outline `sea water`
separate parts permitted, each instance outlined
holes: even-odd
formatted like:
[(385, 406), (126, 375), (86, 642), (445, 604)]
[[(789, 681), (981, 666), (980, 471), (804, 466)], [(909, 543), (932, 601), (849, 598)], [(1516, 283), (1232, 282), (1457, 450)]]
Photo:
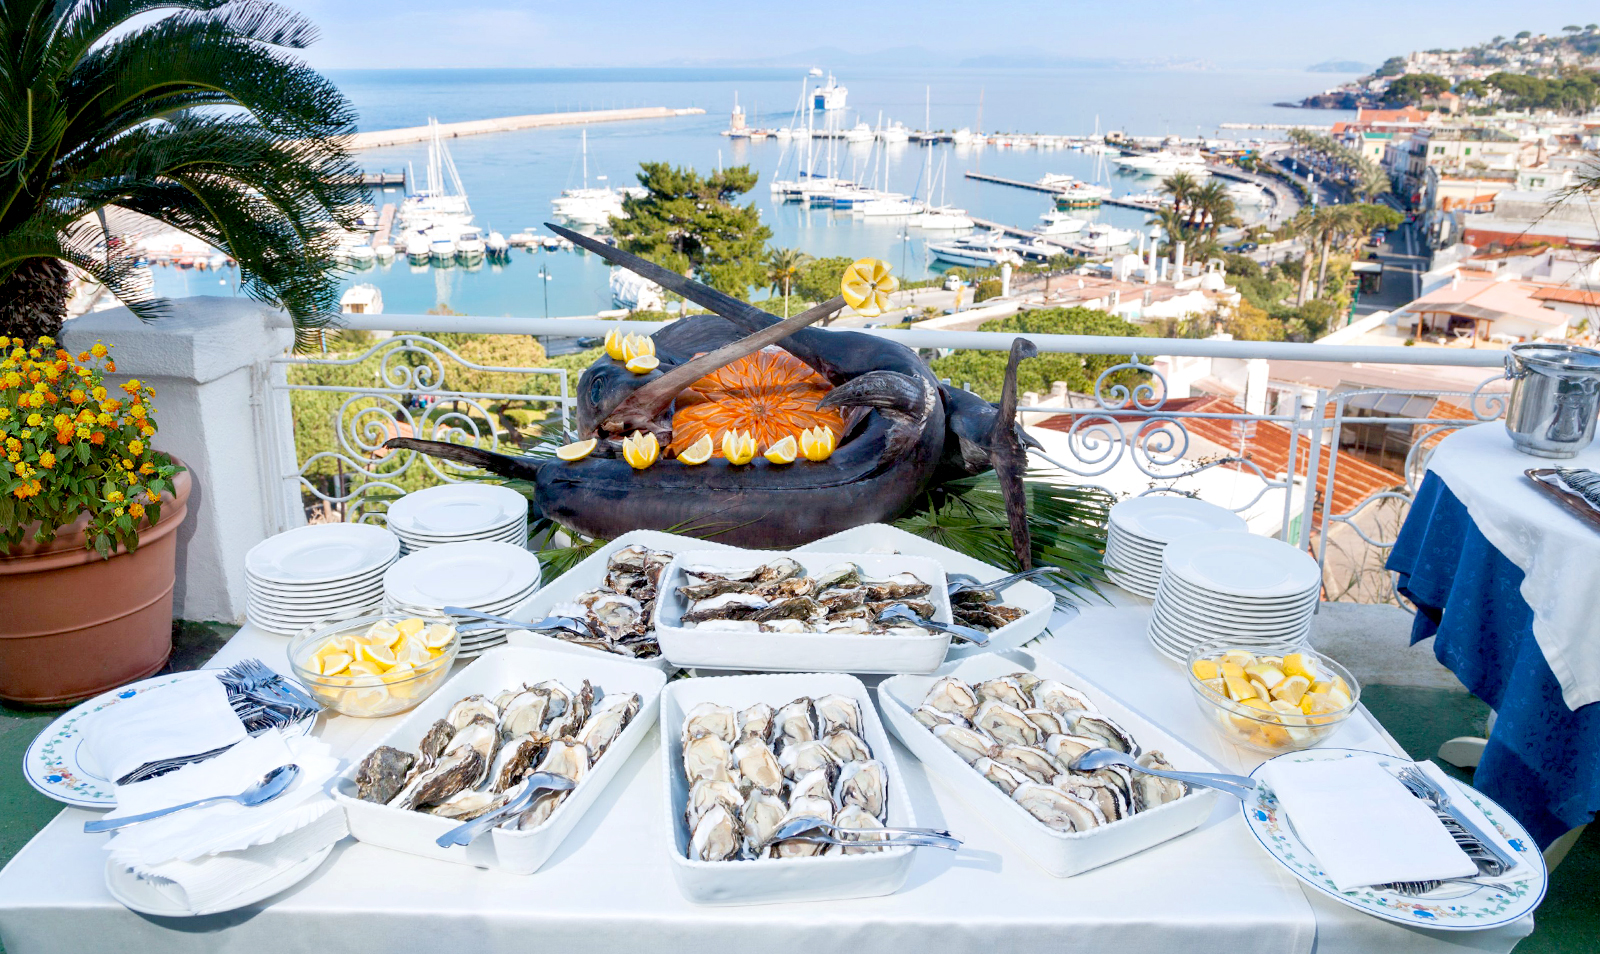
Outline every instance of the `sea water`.
[[(814, 256), (883, 257), (902, 277), (921, 278), (941, 269), (925, 246), (961, 234), (908, 229), (904, 220), (774, 202), (767, 185), (775, 178), (794, 178), (804, 140), (735, 140), (722, 136), (736, 95), (751, 127), (774, 128), (807, 122), (844, 129), (860, 121), (923, 128), (926, 101), (932, 129), (1077, 135), (1120, 129), (1134, 135), (1214, 136), (1223, 122), (1331, 124), (1350, 113), (1273, 107), (1343, 81), (1343, 76), (1286, 71), (1075, 69), (966, 69), (934, 66), (853, 71), (837, 78), (849, 88), (849, 109), (830, 113), (799, 111), (802, 71), (767, 69), (332, 70), (329, 74), (357, 107), (361, 129), (381, 129), (532, 113), (639, 106), (702, 107), (706, 115), (525, 130), (451, 139), (448, 143), (480, 226), (509, 235), (523, 229), (545, 235), (551, 198), (583, 183), (580, 132), (587, 129), (589, 185), (634, 185), (640, 162), (663, 161), (709, 173), (721, 166), (750, 165), (761, 177), (741, 202), (753, 202), (773, 234), (771, 246), (798, 248)], [(405, 260), (346, 273), (343, 284), (371, 283), (381, 288), (387, 313), (443, 312), (526, 317), (589, 315), (611, 307), (606, 263), (582, 251), (517, 251), (508, 262), (447, 267), (413, 266)], [(1032, 228), (1053, 203), (1047, 194), (966, 179), (969, 170), (1026, 181), (1059, 172), (1092, 181), (1098, 172), (1093, 154), (1062, 150), (832, 142), (833, 173), (897, 192), (926, 197), (1008, 225)], [(173, 296), (237, 293), (237, 273), (155, 267), (157, 293)], [(425, 174), (427, 144), (417, 143), (357, 153), (361, 168)], [(1148, 229), (1147, 213), (1108, 206), (1075, 215), (1125, 228)], [(1157, 179), (1120, 175), (1107, 163), (1104, 180), (1118, 195), (1158, 187)], [(811, 142), (815, 171), (827, 172), (831, 143), (820, 138)], [(403, 200), (403, 189), (373, 190), (377, 206)], [(926, 181), (929, 152), (937, 181)], [(1232, 134), (1272, 138), (1270, 131)]]

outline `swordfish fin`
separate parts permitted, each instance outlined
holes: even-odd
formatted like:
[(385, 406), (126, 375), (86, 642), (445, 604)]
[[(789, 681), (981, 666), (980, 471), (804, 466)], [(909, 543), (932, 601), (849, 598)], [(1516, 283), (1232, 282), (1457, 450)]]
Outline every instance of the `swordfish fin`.
[(401, 449), (418, 451), (430, 456), (484, 469), (501, 477), (533, 481), (544, 461), (523, 457), (506, 455), (452, 443), (403, 437), (397, 437), (387, 440), (383, 446), (387, 449)]
[(1027, 464), (1020, 428), (1016, 421), (1017, 405), (1017, 374), (1021, 360), (1038, 355), (1038, 349), (1030, 340), (1019, 337), (1013, 341), (1006, 369), (1001, 401), (990, 438), (990, 455), (1004, 499), (1014, 552), (1020, 566), (1023, 570), (1032, 569), (1031, 535), (1027, 521), (1027, 498), (1023, 478)]

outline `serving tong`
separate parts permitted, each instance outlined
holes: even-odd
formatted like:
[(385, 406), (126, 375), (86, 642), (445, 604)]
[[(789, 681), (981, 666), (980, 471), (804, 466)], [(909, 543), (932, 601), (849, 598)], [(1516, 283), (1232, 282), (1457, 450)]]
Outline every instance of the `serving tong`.
[(507, 628), (537, 632), (566, 632), (573, 635), (588, 637), (592, 635), (590, 630), (581, 620), (565, 615), (552, 615), (540, 620), (520, 621), (463, 607), (447, 606), (440, 611), (452, 617), (463, 617), (476, 620), (456, 627), (458, 632), (474, 632), (489, 629)]
[[(946, 831), (928, 828), (900, 827), (856, 828), (838, 826), (819, 816), (799, 816), (780, 825), (769, 840), (771, 844), (791, 840), (799, 840), (855, 847), (934, 847), (956, 850), (963, 843)], [(881, 835), (885, 837), (868, 840), (839, 837), (843, 835)]]
[(947, 595), (954, 602), (960, 594), (976, 591), (992, 591), (996, 596), (1015, 583), (1050, 573), (1062, 572), (1059, 568), (1051, 566), (1038, 566), (1031, 569), (1008, 575), (992, 581), (981, 581), (974, 575), (958, 572), (947, 572)]
[(875, 622), (881, 623), (902, 621), (927, 629), (949, 634), (955, 637), (978, 646), (988, 645), (989, 634), (975, 628), (954, 624), (947, 624), (919, 616), (916, 612), (903, 604), (897, 603), (886, 608), (876, 616)]

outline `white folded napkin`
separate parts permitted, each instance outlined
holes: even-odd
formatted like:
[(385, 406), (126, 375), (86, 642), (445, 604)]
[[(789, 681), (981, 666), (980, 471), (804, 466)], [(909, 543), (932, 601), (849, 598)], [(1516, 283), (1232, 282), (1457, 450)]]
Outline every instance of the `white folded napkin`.
[(337, 842), (349, 833), (343, 810), (330, 799), (320, 799), (306, 805), (321, 812), (313, 821), (268, 843), (241, 850), (208, 855), (192, 861), (170, 861), (158, 865), (133, 867), (133, 871), (167, 898), (191, 911), (212, 909), (232, 898), (252, 889)]
[(1433, 811), (1376, 762), (1365, 758), (1348, 758), (1336, 760), (1296, 762), (1280, 758), (1267, 764), (1262, 777), (1273, 791), (1304, 844), (1340, 891), (1389, 882), (1477, 876), (1476, 865), (1458, 846)]
[(302, 770), (292, 786), (276, 799), (251, 808), (228, 801), (186, 810), (116, 831), (105, 847), (117, 863), (136, 869), (177, 861), (188, 861), (206, 855), (239, 850), (266, 843), (318, 820), (332, 802), (324, 789), (338, 770), (338, 761), (327, 744), (307, 736), (286, 738), (274, 729), (240, 743), (219, 756), (154, 779), (116, 788), (118, 806), (108, 817), (125, 817), (216, 795), (239, 794), (273, 768), (294, 762)]
[(107, 780), (118, 780), (146, 763), (207, 752), (238, 743), (249, 735), (229, 704), (225, 687), (211, 674), (198, 674), (145, 691), (95, 712), (80, 724), (87, 755)]

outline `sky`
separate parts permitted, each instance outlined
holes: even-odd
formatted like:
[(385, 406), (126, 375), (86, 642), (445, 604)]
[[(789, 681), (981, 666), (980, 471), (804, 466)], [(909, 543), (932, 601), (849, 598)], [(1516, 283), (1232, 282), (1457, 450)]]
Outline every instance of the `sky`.
[(806, 0), (802, 3), (658, 0), (285, 0), (320, 24), (324, 38), (306, 54), (316, 68), (412, 68), (642, 66), (770, 58), (827, 45), (862, 54), (911, 45), (958, 59), (1024, 49), (1064, 56), (1119, 60), (1201, 60), (1221, 68), (1298, 69), (1333, 58), (1376, 64), (1391, 55), (1422, 49), (1468, 45), (1525, 30), (1555, 34), (1565, 25), (1600, 21), (1596, 0), (1544, 0), (1532, 5), (1493, 0), (1122, 0), (1010, 0), (989, 4), (935, 0)]

